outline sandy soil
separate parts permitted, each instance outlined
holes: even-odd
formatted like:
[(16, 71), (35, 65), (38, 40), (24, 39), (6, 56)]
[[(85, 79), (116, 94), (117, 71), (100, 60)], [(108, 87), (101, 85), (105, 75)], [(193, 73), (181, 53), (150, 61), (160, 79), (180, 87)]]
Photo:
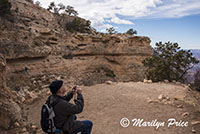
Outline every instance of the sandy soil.
[[(151, 84), (139, 82), (132, 82), (124, 83), (120, 83), (104, 84), (93, 85), (95, 86), (82, 87), (84, 91), (83, 96), (84, 94), (85, 104), (84, 111), (78, 115), (78, 120), (86, 120), (84, 119), (92, 120), (94, 124), (92, 133), (95, 134), (191, 134), (196, 131), (196, 134), (200, 134), (200, 124), (191, 125), (196, 121), (200, 121), (200, 113), (198, 107), (198, 103), (190, 93), (194, 91), (189, 91), (185, 86), (168, 83), (151, 83)], [(29, 121), (35, 124), (39, 127), (40, 114), (41, 106), (44, 103), (47, 96), (43, 96), (42, 98), (36, 101), (31, 105), (27, 106), (28, 110), (28, 115)], [(144, 119), (143, 123), (146, 121), (150, 122), (157, 119), (157, 122), (164, 122), (165, 124), (157, 129), (152, 126), (145, 127), (133, 126), (132, 119)], [(175, 125), (168, 127), (168, 119), (173, 118), (178, 122), (182, 121), (184, 123), (188, 122), (188, 126), (186, 127), (175, 126)], [(120, 120), (125, 117), (130, 120), (130, 125), (125, 128), (120, 125)], [(162, 97), (159, 101), (158, 97), (161, 95), (166, 97)], [(41, 129), (36, 132), (41, 134)], [(127, 123), (126, 121), (123, 123)]]

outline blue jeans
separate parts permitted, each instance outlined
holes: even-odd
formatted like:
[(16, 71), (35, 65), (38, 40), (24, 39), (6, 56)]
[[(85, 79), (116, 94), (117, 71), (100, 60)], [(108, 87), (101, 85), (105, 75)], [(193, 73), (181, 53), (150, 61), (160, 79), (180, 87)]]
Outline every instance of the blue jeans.
[[(83, 126), (72, 133), (73, 134), (78, 134), (76, 133), (81, 132), (81, 134), (91, 134), (91, 132), (93, 124), (90, 120), (85, 120), (81, 121), (83, 124)], [(78, 119), (77, 118), (74, 114), (74, 120)]]

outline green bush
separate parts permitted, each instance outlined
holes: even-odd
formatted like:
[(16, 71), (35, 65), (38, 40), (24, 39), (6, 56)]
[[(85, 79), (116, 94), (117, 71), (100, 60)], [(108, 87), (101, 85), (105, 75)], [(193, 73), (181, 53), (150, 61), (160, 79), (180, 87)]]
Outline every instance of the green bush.
[(65, 5), (61, 3), (57, 4), (54, 3), (56, 2), (51, 2), (47, 9), (47, 10), (52, 12), (56, 14), (60, 14), (61, 13), (59, 12), (64, 10), (64, 14), (66, 14), (70, 16), (77, 16), (78, 14), (78, 13), (74, 8), (74, 7), (67, 5), (69, 6), (65, 6)]
[(34, 45), (36, 46), (40, 46), (40, 43), (38, 41), (34, 41)]
[(85, 25), (80, 19), (76, 18), (73, 20), (73, 21), (66, 24), (66, 29), (71, 32), (75, 32), (88, 33), (89, 32), (91, 27), (90, 26), (91, 22), (90, 24), (90, 21), (87, 21)]
[(105, 75), (112, 78), (116, 77), (117, 76), (113, 73), (115, 72), (110, 69), (104, 66), (101, 66), (97, 68), (97, 72), (101, 72), (102, 69), (106, 74)]
[(7, 0), (0, 0), (0, 15), (2, 16), (6, 14), (10, 14), (11, 3)]
[(78, 13), (75, 9), (74, 11), (74, 7), (68, 5), (65, 10), (65, 13), (70, 16), (73, 15), (73, 16), (77, 16), (78, 14)]
[(137, 34), (137, 31), (132, 29), (130, 29), (125, 33), (127, 34), (135, 36), (133, 35)]
[(48, 40), (46, 43), (47, 46), (51, 46), (51, 44)]
[(117, 32), (114, 27), (110, 27), (112, 28), (107, 28), (106, 31), (110, 34), (112, 34), (117, 33)]
[(152, 57), (146, 58), (143, 62), (144, 66), (147, 67), (146, 74), (147, 79), (150, 79), (155, 82), (167, 80), (171, 81), (170, 82), (174, 80), (182, 82), (185, 82), (185, 77), (184, 77), (188, 70), (190, 70), (194, 65), (198, 63), (198, 61), (193, 57), (191, 52), (189, 51), (191, 50), (181, 50), (177, 43), (173, 43), (169, 42), (162, 44), (162, 42), (158, 42), (160, 43), (156, 43), (156, 47), (154, 51), (154, 55)]

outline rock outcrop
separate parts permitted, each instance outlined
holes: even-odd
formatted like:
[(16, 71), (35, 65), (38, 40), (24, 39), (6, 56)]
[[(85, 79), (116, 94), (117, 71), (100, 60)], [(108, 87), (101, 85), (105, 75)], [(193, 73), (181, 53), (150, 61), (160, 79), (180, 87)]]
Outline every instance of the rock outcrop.
[(9, 88), (6, 87), (6, 61), (4, 57), (0, 54), (0, 121), (0, 127), (1, 127), (5, 129), (9, 129), (16, 121), (20, 121), (21, 119), (21, 109), (18, 104), (14, 102), (12, 97), (12, 93)]
[[(7, 78), (7, 85), (11, 88), (16, 90), (24, 86), (29, 86), (31, 90), (40, 90), (42, 86), (47, 84), (54, 79), (60, 77), (70, 84), (77, 84), (90, 85), (104, 82), (109, 80), (114, 81), (142, 81), (144, 78), (144, 68), (141, 62), (147, 57), (152, 55), (153, 51), (150, 45), (150, 40), (148, 37), (132, 36), (125, 34), (105, 34), (92, 31), (90, 34), (86, 33), (70, 33), (66, 28), (66, 23), (72, 22), (75, 17), (63, 15), (54, 14), (38, 6), (27, 0), (10, 0), (13, 8), (11, 9), (12, 15), (9, 19), (0, 18), (0, 43), (1, 47), (0, 52), (5, 56), (8, 65)], [(33, 78), (37, 78), (39, 81), (34, 82)], [(41, 78), (46, 77), (42, 81)], [(15, 80), (15, 84), (11, 83)], [(53, 75), (56, 77), (51, 77)]]

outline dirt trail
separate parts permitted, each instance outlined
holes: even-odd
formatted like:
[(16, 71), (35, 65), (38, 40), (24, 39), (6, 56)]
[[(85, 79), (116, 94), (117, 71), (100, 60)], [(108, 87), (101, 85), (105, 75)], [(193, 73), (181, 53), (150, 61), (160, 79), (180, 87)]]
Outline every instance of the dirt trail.
[[(150, 83), (152, 84), (137, 82), (139, 83), (130, 82), (126, 83), (122, 83), (102, 84), (86, 87), (82, 87), (84, 91), (85, 105), (84, 112), (77, 116), (79, 120), (89, 119), (93, 121), (94, 125), (93, 130), (93, 134), (192, 134), (192, 129), (195, 129), (196, 134), (200, 134), (200, 124), (192, 125), (191, 126), (191, 122), (196, 121), (200, 121), (200, 112), (198, 111), (197, 104), (196, 100), (190, 95), (190, 91), (186, 87), (179, 85), (174, 84), (158, 83)], [(29, 106), (29, 120), (39, 126), (40, 112), (41, 105), (45, 102), (46, 95), (45, 97)], [(151, 121), (157, 119), (157, 122), (164, 122), (165, 124), (157, 129), (154, 127), (145, 127), (133, 126), (133, 122), (131, 122), (132, 119), (144, 119), (144, 121), (153, 122)], [(177, 121), (181, 120), (189, 123), (187, 127), (177, 127), (173, 126), (167, 127), (168, 123), (168, 119), (173, 118)], [(120, 124), (120, 120), (125, 117), (130, 120), (130, 125), (126, 128), (123, 128)], [(159, 101), (158, 96), (161, 96)]]

